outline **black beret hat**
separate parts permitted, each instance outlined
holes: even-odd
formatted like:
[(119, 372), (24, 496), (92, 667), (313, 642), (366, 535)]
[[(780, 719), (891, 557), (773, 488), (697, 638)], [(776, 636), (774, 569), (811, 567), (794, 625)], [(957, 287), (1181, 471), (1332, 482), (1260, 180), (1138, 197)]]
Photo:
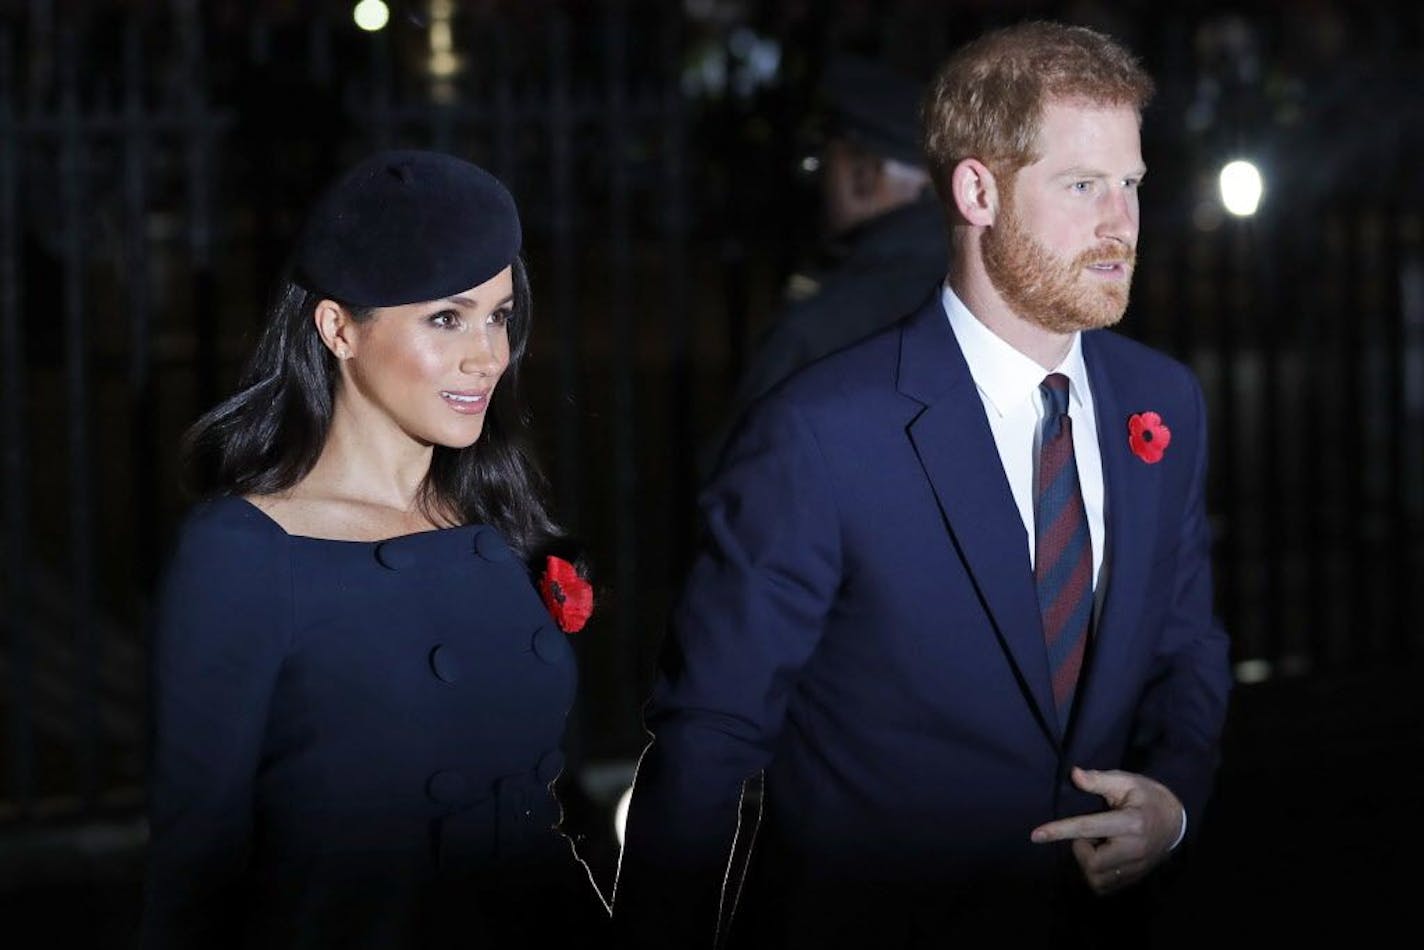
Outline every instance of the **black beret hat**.
[(395, 306), (446, 297), (482, 284), (513, 263), (521, 244), (521, 228), (512, 195), (495, 177), (474, 164), (446, 154), (415, 150), (388, 150), (367, 157), (325, 190), (308, 216), (294, 253), (294, 277), (302, 286), (352, 305), (367, 307)]
[(841, 53), (830, 59), (822, 78), (821, 89), (827, 114), (828, 133), (845, 138), (873, 153), (923, 168), (926, 162), (922, 149), (919, 111), (922, 92), (921, 84), (884, 63), (848, 53)]

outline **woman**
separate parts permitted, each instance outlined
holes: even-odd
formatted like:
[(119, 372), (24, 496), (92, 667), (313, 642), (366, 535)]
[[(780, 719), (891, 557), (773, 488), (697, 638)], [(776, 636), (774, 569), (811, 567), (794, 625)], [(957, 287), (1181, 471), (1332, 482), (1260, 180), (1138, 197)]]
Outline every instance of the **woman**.
[(536, 471), (518, 442), (513, 380), (530, 335), (530, 294), (519, 252), (521, 231), (513, 200), (500, 182), (472, 164), (438, 153), (399, 150), (370, 156), (332, 186), (313, 209), (238, 393), (200, 419), (188, 435), (189, 473), (203, 501), (187, 518), (162, 585), (153, 655), (154, 736), (149, 794), (151, 841), (144, 924), (146, 947), (500, 947), (517, 940), (571, 936), (598, 945), (607, 910), (558, 826), (561, 813), (550, 788), (563, 766), (560, 743), (577, 671), (565, 634), (587, 618), (589, 591), (568, 563), (550, 556), (566, 543), (540, 501)]

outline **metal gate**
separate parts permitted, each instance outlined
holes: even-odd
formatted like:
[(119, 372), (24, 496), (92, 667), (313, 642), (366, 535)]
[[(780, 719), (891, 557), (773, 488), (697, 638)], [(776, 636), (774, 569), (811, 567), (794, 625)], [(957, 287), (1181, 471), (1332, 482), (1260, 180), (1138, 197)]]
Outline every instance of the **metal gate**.
[[(821, 56), (851, 36), (936, 56), (1001, 13), (976, 6), (976, 19), (948, 16), (943, 5), (902, 2), (871, 23), (858, 3), (825, 4), (820, 20), (798, 19), (767, 3), (733, 23), (712, 3), (427, 4), (374, 37), (351, 28), (345, 5), (65, 4), (33, 0), (0, 9), (0, 569), (1, 823), (134, 811), (142, 801), (147, 607), (170, 533), (187, 503), (177, 488), (176, 442), (184, 427), (232, 385), (302, 208), (329, 175), (369, 148), (396, 144), (450, 149), (488, 166), (511, 185), (524, 215), (538, 318), (525, 389), (561, 516), (586, 538), (610, 598), (578, 643), (584, 678), (570, 761), (632, 758), (642, 745), (638, 714), (662, 626), (693, 538), (694, 450), (715, 426), (741, 357), (773, 312), (778, 285), (808, 232), (806, 197), (789, 185), (797, 154), (796, 119)], [(1178, 14), (1132, 24), (1163, 91), (1146, 125), (1149, 184), (1138, 287), (1124, 330), (1190, 361), (1205, 383), (1213, 422), (1212, 506), (1220, 603), (1244, 680), (1418, 657), (1421, 629), (1406, 597), (1424, 574), (1424, 259), (1416, 162), (1422, 150), (1418, 105), (1402, 101), (1394, 137), (1373, 151), (1382, 181), (1310, 188), (1303, 175), (1255, 222), (1201, 219), (1192, 200), (1216, 141), (1188, 125), (1204, 75), (1191, 46), (1197, 23)], [(1410, 52), (1381, 41), (1381, 68), (1403, 71)]]

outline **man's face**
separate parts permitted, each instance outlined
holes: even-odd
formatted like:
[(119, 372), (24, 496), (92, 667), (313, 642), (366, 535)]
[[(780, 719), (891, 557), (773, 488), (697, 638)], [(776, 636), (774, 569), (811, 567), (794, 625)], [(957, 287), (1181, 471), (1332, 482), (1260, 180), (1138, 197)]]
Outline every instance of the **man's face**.
[(999, 211), (994, 224), (984, 234), (982, 246), (986, 273), (998, 292), (1019, 316), (1058, 334), (1107, 326), (1120, 320), (1127, 306), (1139, 226), (1138, 186), (1144, 174), (1137, 112), (1129, 107), (1050, 102), (1045, 108), (1039, 134), (1040, 158), (1001, 183)]
[(843, 138), (833, 137), (827, 141), (821, 156), (821, 190), (823, 221), (826, 233), (834, 236), (849, 230), (866, 219), (863, 181), (865, 156)]

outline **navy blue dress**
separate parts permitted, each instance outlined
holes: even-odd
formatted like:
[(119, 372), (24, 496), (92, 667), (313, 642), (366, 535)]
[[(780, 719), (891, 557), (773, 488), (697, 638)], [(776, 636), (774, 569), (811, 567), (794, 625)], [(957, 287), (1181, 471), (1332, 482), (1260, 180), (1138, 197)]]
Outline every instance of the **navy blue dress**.
[(524, 564), (492, 527), (469, 525), (367, 543), (294, 537), (245, 499), (227, 498), (200, 505), (185, 521), (161, 588), (153, 650), (153, 737), (149, 800), (151, 836), (144, 925), (145, 947), (480, 947), (566, 935), (593, 937), (604, 915), (592, 884), (559, 829), (560, 809), (550, 787), (564, 766), (560, 746), (577, 679), (573, 651), (540, 600)]

